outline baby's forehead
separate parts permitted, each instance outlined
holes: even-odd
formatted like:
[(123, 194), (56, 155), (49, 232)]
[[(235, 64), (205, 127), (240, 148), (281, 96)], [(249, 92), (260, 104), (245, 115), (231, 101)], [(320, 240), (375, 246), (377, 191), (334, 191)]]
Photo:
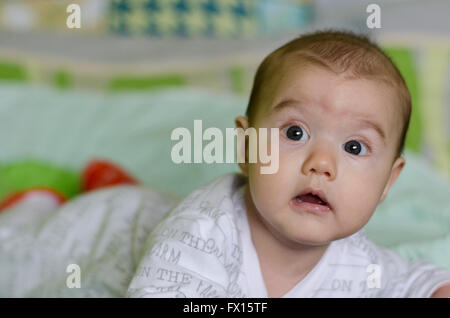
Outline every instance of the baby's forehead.
[(343, 73), (337, 74), (322, 67), (316, 67), (294, 67), (285, 72), (281, 72), (281, 76), (272, 79), (272, 84), (267, 86), (270, 93), (264, 100), (269, 108), (273, 108), (280, 104), (286, 103), (290, 104), (294, 103), (301, 106), (308, 105), (330, 113), (345, 113), (351, 111), (357, 111), (364, 113), (377, 115), (377, 112), (381, 110), (388, 113), (397, 110), (399, 101), (397, 92), (391, 83), (381, 78), (356, 76), (350, 73)]

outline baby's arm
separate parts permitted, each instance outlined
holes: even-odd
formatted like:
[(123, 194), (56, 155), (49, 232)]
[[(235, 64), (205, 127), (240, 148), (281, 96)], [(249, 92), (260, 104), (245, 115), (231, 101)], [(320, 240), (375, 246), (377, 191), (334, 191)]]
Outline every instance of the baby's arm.
[(431, 297), (434, 298), (450, 298), (450, 284), (445, 284), (447, 285), (444, 285), (439, 288), (433, 293)]

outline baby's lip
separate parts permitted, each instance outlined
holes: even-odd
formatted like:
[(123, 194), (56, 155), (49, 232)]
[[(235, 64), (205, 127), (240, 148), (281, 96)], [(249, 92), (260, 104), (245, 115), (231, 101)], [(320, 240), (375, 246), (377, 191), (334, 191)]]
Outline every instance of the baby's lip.
[(318, 189), (314, 189), (310, 187), (309, 187), (307, 188), (306, 188), (301, 192), (297, 194), (294, 198), (294, 199), (300, 196), (308, 194), (312, 194), (315, 195), (321, 199), (331, 210), (333, 209), (332, 206), (327, 199), (326, 195), (325, 194), (322, 190)]

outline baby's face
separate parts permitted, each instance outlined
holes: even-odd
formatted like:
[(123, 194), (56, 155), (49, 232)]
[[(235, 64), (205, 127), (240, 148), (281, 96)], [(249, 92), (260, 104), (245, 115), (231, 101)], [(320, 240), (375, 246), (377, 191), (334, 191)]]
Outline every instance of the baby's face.
[[(279, 171), (274, 174), (260, 174), (261, 163), (240, 165), (249, 178), (249, 190), (247, 194), (251, 199), (251, 209), (257, 214), (272, 234), (289, 242), (313, 245), (322, 245), (355, 233), (367, 223), (377, 206), (384, 198), (390, 186), (398, 176), (405, 162), (403, 158), (394, 159), (401, 128), (399, 114), (395, 109), (397, 100), (392, 89), (380, 82), (362, 79), (346, 79), (323, 68), (312, 65), (290, 65), (266, 86), (266, 93), (258, 107), (258, 113), (253, 127), (279, 128)], [(321, 191), (328, 205), (306, 205), (307, 197), (296, 198), (309, 188)], [(236, 120), (237, 125), (246, 129), (247, 119), (239, 116)]]

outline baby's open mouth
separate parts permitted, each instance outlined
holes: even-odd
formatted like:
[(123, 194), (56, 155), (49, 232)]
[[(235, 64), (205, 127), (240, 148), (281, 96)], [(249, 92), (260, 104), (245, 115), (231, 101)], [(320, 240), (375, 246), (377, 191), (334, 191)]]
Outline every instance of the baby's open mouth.
[(323, 191), (310, 188), (308, 188), (303, 191), (295, 196), (294, 199), (295, 205), (311, 208), (315, 210), (317, 209), (323, 211), (330, 211), (332, 208), (330, 204), (328, 203), (325, 195)]
[(322, 200), (321, 199), (321, 198), (316, 195), (315, 195), (311, 193), (307, 193), (309, 194), (301, 195), (297, 196), (296, 199), (301, 201), (310, 203), (324, 205), (328, 205), (327, 203)]

